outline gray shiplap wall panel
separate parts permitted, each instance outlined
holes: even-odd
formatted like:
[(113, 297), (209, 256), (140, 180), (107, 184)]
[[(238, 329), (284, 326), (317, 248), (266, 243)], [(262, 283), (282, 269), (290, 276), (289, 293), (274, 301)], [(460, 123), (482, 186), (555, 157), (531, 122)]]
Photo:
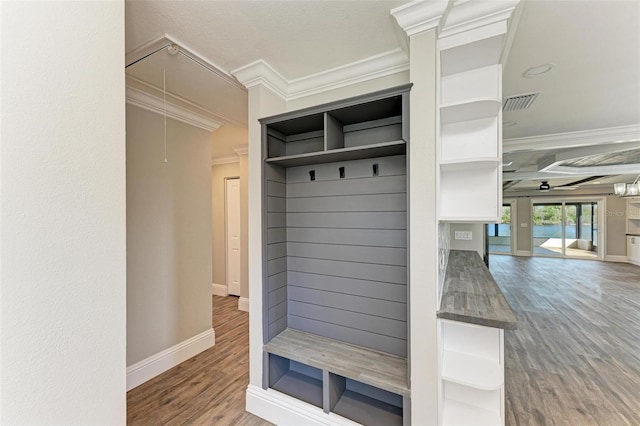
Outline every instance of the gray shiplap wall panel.
[(270, 292), (287, 285), (287, 277), (288, 275), (286, 271), (268, 277), (268, 292)]
[[(347, 182), (352, 179), (367, 178), (373, 177), (372, 164), (378, 164), (378, 174), (377, 179), (383, 177), (406, 174), (406, 156), (402, 155), (396, 156), (382, 157), (359, 160), (348, 161), (293, 167), (286, 169), (287, 184), (293, 184), (301, 182), (309, 182), (309, 170), (314, 170), (316, 177), (315, 183), (330, 180), (339, 180), (342, 182)], [(346, 178), (340, 180), (338, 170), (340, 167), (344, 167)]]
[(275, 243), (286, 242), (287, 238), (287, 232), (286, 228), (282, 227), (283, 228), (271, 228), (267, 230), (267, 243), (272, 244), (270, 243)]
[(270, 307), (269, 308), (269, 318), (271, 319), (271, 323), (283, 317), (287, 317), (287, 304), (286, 300), (283, 302)]
[(406, 229), (407, 219), (406, 213), (402, 212), (344, 212), (334, 213), (286, 213), (286, 219), (277, 217), (271, 217), (271, 215), (283, 215), (279, 213), (273, 213), (269, 214), (269, 224), (273, 220), (274, 224), (284, 223), (285, 219), (288, 227), (325, 228), (373, 229)]
[(269, 228), (280, 227), (286, 227), (286, 219), (287, 221), (286, 213), (267, 213), (267, 224)]
[(286, 197), (286, 184), (284, 183), (271, 180), (269, 180), (268, 182), (267, 180), (267, 185), (266, 192), (267, 190), (267, 195), (271, 196), (280, 197)]
[[(288, 259), (288, 271), (304, 272), (315, 274), (320, 274), (384, 282), (399, 284), (406, 284), (407, 278), (406, 267), (387, 265), (379, 265), (337, 261), (294, 257), (289, 254)], [(276, 273), (282, 271), (278, 270)]]
[(267, 212), (286, 212), (287, 206), (286, 198), (270, 196), (267, 199)]
[(272, 181), (286, 183), (286, 169), (280, 166), (275, 165), (271, 164), (266, 164), (264, 171), (264, 176), (266, 180), (270, 180)]
[(335, 308), (292, 301), (288, 307), (288, 314), (320, 321), (384, 335), (392, 337), (407, 336), (407, 325), (406, 321), (394, 320)]
[(267, 268), (268, 276), (272, 276), (287, 271), (287, 258), (285, 257), (267, 261)]
[[(290, 302), (295, 301), (323, 306), (387, 318), (402, 321), (406, 321), (407, 309), (405, 303), (401, 303), (358, 296), (348, 295), (319, 290), (305, 288), (289, 285), (287, 293)], [(401, 337), (406, 339), (406, 335)]]
[(267, 259), (272, 260), (278, 258), (283, 257), (287, 255), (287, 243), (274, 243), (267, 245)]
[(287, 300), (287, 286), (283, 286), (276, 290), (272, 291), (268, 293), (268, 306), (271, 307), (275, 306)]
[(361, 195), (366, 194), (397, 193), (406, 193), (406, 176), (404, 175), (371, 177), (358, 179), (338, 179), (327, 181), (309, 181), (308, 174), (305, 181), (298, 183), (287, 183), (286, 188), (287, 194), (287, 198), (306, 197), (327, 196)]
[(322, 370), (314, 367), (308, 366), (308, 365), (291, 360), (289, 366), (290, 370), (318, 380), (322, 380)]
[(283, 316), (283, 317), (272, 322), (268, 326), (268, 340), (269, 340), (276, 336), (287, 328), (288, 324), (288, 315)]
[(358, 296), (371, 297), (403, 303), (407, 302), (407, 290), (406, 285), (347, 278), (288, 271), (287, 273), (289, 284), (294, 286), (327, 291)]
[(382, 142), (398, 140), (402, 140), (402, 128), (400, 123), (397, 124), (365, 129), (357, 131), (346, 132), (344, 135), (344, 143), (345, 147), (349, 147), (360, 146), (378, 142)]
[[(282, 251), (296, 255), (296, 257), (302, 257), (318, 259), (368, 263), (402, 266), (406, 266), (407, 256), (407, 251), (403, 248), (371, 247), (344, 245), (339, 245), (300, 243), (288, 242)], [(269, 248), (271, 251), (272, 244)]]
[(321, 233), (312, 228), (291, 228), (287, 230), (286, 238), (290, 242), (324, 243), (329, 244), (350, 244), (362, 246), (393, 247), (406, 248), (407, 235), (405, 230), (380, 230), (358, 229), (323, 229)]
[(324, 336), (341, 341), (404, 357), (407, 357), (407, 340), (396, 338), (359, 330), (337, 325), (330, 324), (306, 318), (289, 315), (288, 322), (290, 327), (297, 329)]
[[(287, 266), (286, 248), (286, 171), (283, 167), (272, 165), (265, 165), (264, 172), (266, 180), (266, 196), (267, 224), (266, 246), (267, 264), (267, 292), (264, 296), (267, 305), (266, 314), (267, 322), (266, 339), (269, 340), (287, 328), (287, 289), (286, 285), (287, 279), (286, 264)], [(281, 156), (286, 149), (283, 145)]]
[[(286, 211), (291, 213), (304, 212), (377, 212), (381, 211), (392, 212), (406, 212), (406, 193), (398, 193), (396, 194), (377, 194), (342, 196), (318, 197), (291, 198), (286, 201)], [(270, 206), (269, 211), (283, 211), (281, 210), (272, 210)], [(274, 208), (277, 203), (274, 201)], [(277, 198), (274, 200), (283, 200)]]

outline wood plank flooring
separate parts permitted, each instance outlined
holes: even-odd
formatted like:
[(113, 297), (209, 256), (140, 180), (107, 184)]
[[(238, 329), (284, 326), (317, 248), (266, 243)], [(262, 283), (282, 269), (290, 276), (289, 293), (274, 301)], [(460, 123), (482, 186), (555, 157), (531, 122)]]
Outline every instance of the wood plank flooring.
[(269, 425), (271, 424), (245, 411), (245, 391), (248, 384), (248, 313), (237, 310), (238, 298), (213, 296), (213, 324), (216, 335), (216, 345), (132, 390), (127, 393), (127, 423), (133, 425), (239, 425), (254, 426)]
[(640, 425), (640, 267), (624, 264), (585, 260), (513, 257), (496, 255), (490, 257), (490, 270), (519, 317), (518, 330), (505, 331), (505, 351), (506, 425)]

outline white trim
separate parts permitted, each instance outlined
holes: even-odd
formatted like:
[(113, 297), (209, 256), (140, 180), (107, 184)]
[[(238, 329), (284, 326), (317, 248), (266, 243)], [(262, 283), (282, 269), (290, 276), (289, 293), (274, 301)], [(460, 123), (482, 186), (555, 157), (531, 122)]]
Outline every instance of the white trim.
[(532, 256), (532, 251), (526, 250), (516, 250), (515, 253), (516, 256)]
[(192, 357), (215, 345), (215, 330), (211, 328), (176, 345), (162, 351), (126, 368), (127, 391), (132, 389), (153, 378)]
[(265, 61), (261, 59), (232, 71), (233, 75), (248, 88), (258, 85), (263, 85), (287, 101), (324, 92), (335, 89), (406, 71), (409, 69), (409, 57), (399, 47), (392, 50), (341, 66), (289, 81)]
[[(166, 103), (166, 115), (171, 118), (203, 129), (212, 132), (218, 128), (223, 124), (202, 114), (178, 105), (168, 101)], [(138, 88), (127, 86), (126, 91), (126, 103), (139, 107), (161, 115), (165, 115), (165, 108), (163, 99), (149, 93)]]
[(406, 4), (392, 9), (390, 13), (395, 18), (399, 25), (405, 32), (408, 36), (412, 36), (436, 27), (440, 24), (440, 21), (447, 8), (449, 2), (445, 0), (434, 1), (414, 0)]
[(605, 255), (604, 260), (604, 261), (613, 262), (621, 262), (625, 263), (629, 262), (629, 260), (626, 256), (614, 255)]
[(503, 139), (503, 154), (524, 151), (536, 151), (587, 146), (592, 145), (612, 144), (619, 143), (636, 141), (640, 140), (640, 125), (632, 125), (609, 128), (572, 132), (507, 139)]
[(291, 100), (324, 92), (394, 74), (409, 70), (409, 57), (399, 47), (392, 50), (341, 66), (300, 78), (288, 81), (288, 93), (287, 100)]
[(249, 88), (258, 85), (263, 85), (282, 98), (286, 100), (288, 95), (288, 81), (278, 72), (265, 61), (260, 59), (244, 66), (231, 71), (231, 74), (248, 89)]
[(226, 285), (222, 284), (212, 283), (212, 294), (215, 295), (224, 297), (228, 296), (228, 289)]
[(639, 266), (640, 266), (640, 261), (637, 261), (630, 258), (627, 258), (627, 262), (634, 265)]
[(238, 310), (242, 311), (249, 312), (249, 298), (243, 297), (239, 297), (238, 304)]
[(173, 36), (165, 33), (161, 36), (146, 43), (126, 53), (125, 58), (126, 67), (165, 47), (175, 44), (179, 46), (179, 53), (193, 60), (202, 66), (225, 80), (229, 83), (244, 90), (244, 87), (240, 84), (228, 73), (212, 61), (191, 48)]
[(246, 410), (251, 413), (275, 424), (282, 425), (338, 425), (351, 426), (359, 424), (333, 413), (327, 414), (323, 412), (322, 408), (317, 407), (271, 389), (266, 390), (253, 385), (248, 385), (246, 392)]
[(234, 151), (238, 156), (243, 155), (248, 155), (248, 146), (246, 145), (241, 145), (233, 148)]
[(212, 163), (211, 161), (212, 166), (220, 165), (239, 162), (239, 158), (236, 154), (231, 156), (227, 156), (219, 157), (212, 158)]
[(478, 40), (472, 36), (475, 30), (502, 21), (507, 21), (520, 0), (505, 0), (501, 1), (477, 2), (473, 1), (461, 2), (456, 2), (446, 15), (439, 37), (443, 38), (458, 34), (465, 33), (473, 38), (469, 38), (463, 44), (471, 43)]

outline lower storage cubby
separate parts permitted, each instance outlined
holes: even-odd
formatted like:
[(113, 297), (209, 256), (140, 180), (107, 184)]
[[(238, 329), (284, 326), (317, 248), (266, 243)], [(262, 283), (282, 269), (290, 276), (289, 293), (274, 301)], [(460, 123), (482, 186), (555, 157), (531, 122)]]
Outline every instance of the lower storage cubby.
[(322, 370), (282, 357), (270, 353), (269, 358), (269, 387), (303, 401), (321, 408), (323, 407), (323, 393)]
[(341, 416), (357, 422), (363, 425), (378, 425), (382, 426), (403, 425), (403, 396), (334, 374), (329, 374), (329, 410)]

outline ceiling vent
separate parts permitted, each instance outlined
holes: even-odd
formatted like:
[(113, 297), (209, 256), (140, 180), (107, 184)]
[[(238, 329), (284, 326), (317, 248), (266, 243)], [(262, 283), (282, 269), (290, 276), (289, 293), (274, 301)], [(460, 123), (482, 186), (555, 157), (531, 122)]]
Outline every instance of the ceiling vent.
[(511, 111), (524, 110), (529, 109), (537, 97), (541, 92), (537, 92), (535, 93), (523, 94), (506, 97), (503, 101), (503, 111), (507, 112)]

